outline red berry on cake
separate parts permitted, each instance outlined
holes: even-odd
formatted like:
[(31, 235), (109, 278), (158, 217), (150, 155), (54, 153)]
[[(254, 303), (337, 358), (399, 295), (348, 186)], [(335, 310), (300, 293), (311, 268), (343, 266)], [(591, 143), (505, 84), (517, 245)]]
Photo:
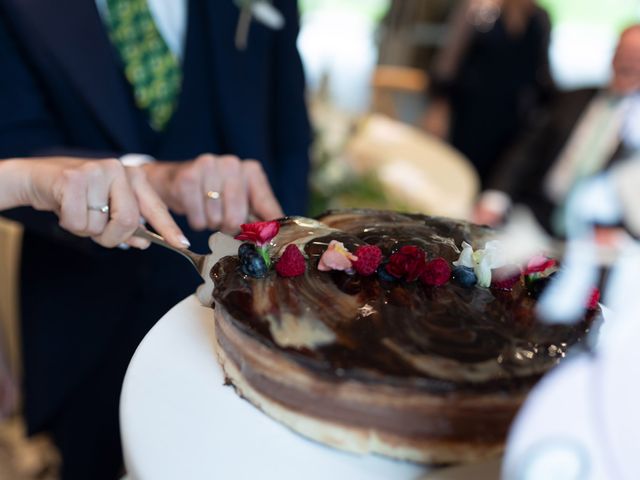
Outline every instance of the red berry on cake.
[(420, 276), (424, 269), (425, 265), (425, 252), (419, 247), (411, 245), (407, 245), (400, 248), (396, 253), (392, 254), (386, 267), (386, 271), (393, 276), (397, 278), (403, 278), (409, 282), (415, 281)]
[(589, 310), (594, 310), (598, 308), (598, 305), (600, 297), (600, 292), (598, 288), (594, 288), (591, 293), (587, 306), (588, 311)]
[(425, 284), (431, 286), (441, 286), (448, 282), (451, 276), (451, 268), (448, 262), (443, 257), (437, 257), (425, 263), (426, 265), (419, 279)]
[(278, 274), (283, 277), (296, 277), (304, 274), (306, 267), (306, 262), (304, 257), (297, 246), (293, 244), (289, 244), (275, 266), (275, 268)]
[(357, 273), (363, 276), (369, 276), (375, 273), (382, 260), (382, 252), (379, 247), (372, 245), (359, 246), (354, 255), (359, 258), (352, 264)]
[(492, 276), (491, 287), (494, 288), (504, 290), (511, 290), (516, 283), (520, 280), (521, 274), (520, 268), (516, 265), (510, 264), (512, 265), (507, 265), (492, 270)]

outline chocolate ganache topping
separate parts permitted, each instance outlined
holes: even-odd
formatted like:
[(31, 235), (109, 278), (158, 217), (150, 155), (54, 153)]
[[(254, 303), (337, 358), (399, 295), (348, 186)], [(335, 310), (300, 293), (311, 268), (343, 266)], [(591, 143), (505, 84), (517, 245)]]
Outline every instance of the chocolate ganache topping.
[(276, 259), (288, 244), (294, 243), (303, 248), (308, 259), (305, 275), (293, 278), (281, 278), (273, 270), (263, 279), (252, 278), (242, 274), (237, 256), (224, 257), (212, 270), (215, 300), (225, 308), (237, 328), (261, 343), (280, 350), (288, 359), (324, 378), (338, 380), (352, 379), (372, 384), (381, 383), (426, 390), (431, 393), (504, 389), (511, 390), (526, 389), (565, 355), (569, 347), (582, 341), (601, 311), (589, 311), (578, 325), (546, 325), (535, 318), (535, 301), (520, 282), (510, 290), (461, 286), (451, 281), (439, 287), (429, 287), (420, 282), (386, 281), (375, 275), (366, 277), (337, 271), (321, 272), (315, 266), (331, 240), (341, 241), (352, 253), (360, 245), (377, 245), (386, 257), (406, 244), (423, 248), (429, 257), (442, 257), (450, 263), (459, 258), (462, 241), (480, 249), (490, 237), (490, 229), (461, 221), (418, 215), (371, 211), (352, 210), (326, 213), (317, 220), (293, 217), (282, 220), (280, 232), (270, 244), (271, 255)]

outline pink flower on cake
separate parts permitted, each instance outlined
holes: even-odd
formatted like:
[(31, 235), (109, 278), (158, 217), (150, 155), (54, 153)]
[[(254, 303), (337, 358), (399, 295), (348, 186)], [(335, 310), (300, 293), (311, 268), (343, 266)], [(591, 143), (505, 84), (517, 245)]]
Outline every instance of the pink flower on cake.
[(236, 236), (235, 239), (254, 243), (258, 252), (264, 260), (265, 264), (268, 269), (271, 265), (271, 260), (267, 249), (266, 244), (278, 234), (280, 226), (279, 221), (269, 221), (265, 222), (257, 222), (241, 225), (241, 233)]
[(544, 272), (546, 270), (557, 266), (557, 261), (551, 258), (549, 258), (543, 255), (536, 255), (530, 259), (528, 263), (525, 271), (525, 275), (536, 273)]
[(251, 242), (255, 243), (258, 247), (262, 247), (278, 234), (280, 226), (278, 221), (269, 221), (265, 222), (256, 222), (248, 224), (241, 224), (241, 233), (234, 237), (238, 240)]
[(340, 271), (348, 271), (352, 269), (352, 262), (357, 261), (358, 257), (350, 253), (345, 247), (343, 243), (332, 239), (327, 248), (320, 258), (318, 266), (318, 270), (323, 271), (337, 270)]

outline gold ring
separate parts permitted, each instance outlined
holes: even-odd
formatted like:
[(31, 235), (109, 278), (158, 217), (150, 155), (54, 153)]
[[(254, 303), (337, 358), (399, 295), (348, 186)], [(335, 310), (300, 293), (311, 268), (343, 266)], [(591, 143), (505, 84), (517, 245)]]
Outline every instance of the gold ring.
[(96, 211), (104, 214), (108, 214), (110, 209), (109, 205), (105, 204), (104, 205), (88, 206), (88, 210), (92, 211)]
[(215, 191), (207, 191), (206, 193), (206, 197), (210, 199), (216, 200), (220, 199), (222, 195), (221, 192)]

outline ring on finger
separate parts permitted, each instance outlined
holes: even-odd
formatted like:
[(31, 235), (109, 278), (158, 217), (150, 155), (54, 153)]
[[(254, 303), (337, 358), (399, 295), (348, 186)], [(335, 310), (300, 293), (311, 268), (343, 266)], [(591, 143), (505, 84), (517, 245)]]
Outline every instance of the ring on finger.
[(108, 204), (103, 204), (101, 205), (90, 205), (86, 208), (91, 211), (94, 211), (99, 212), (104, 214), (108, 214), (110, 210), (110, 208)]
[(209, 199), (215, 200), (219, 200), (222, 196), (222, 192), (217, 191), (213, 190), (210, 190), (206, 192), (205, 196)]

